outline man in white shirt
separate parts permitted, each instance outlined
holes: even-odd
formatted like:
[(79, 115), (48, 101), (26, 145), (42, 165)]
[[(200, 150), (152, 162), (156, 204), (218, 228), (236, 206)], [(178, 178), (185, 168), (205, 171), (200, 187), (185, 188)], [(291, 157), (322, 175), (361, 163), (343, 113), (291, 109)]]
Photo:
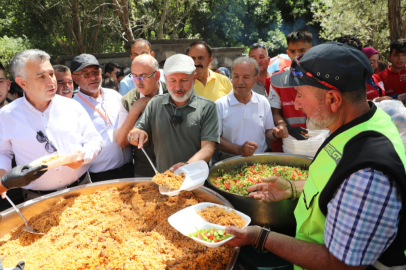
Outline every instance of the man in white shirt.
[[(144, 54), (146, 54), (150, 55), (154, 57), (154, 53), (151, 48), (151, 44), (146, 40), (142, 38), (140, 38), (130, 42), (131, 50), (130, 48), (131, 54), (130, 56), (132, 61), (138, 56)], [(133, 80), (130, 75), (125, 76), (120, 82), (119, 89), (119, 93), (123, 96), (129, 92), (131, 90), (135, 88), (135, 85)], [(163, 70), (161, 68), (160, 71), (160, 81), (165, 82), (166, 82), (163, 74)]]
[(42, 51), (35, 49), (17, 53), (10, 62), (10, 68), (15, 80), (25, 91), (25, 96), (11, 103), (0, 111), (0, 177), (11, 169), (12, 156), (15, 155), (17, 165), (28, 164), (37, 159), (50, 154), (67, 155), (77, 152), (84, 152), (84, 158), (67, 165), (51, 169), (37, 180), (22, 188), (24, 199), (29, 200), (64, 188), (89, 183), (89, 177), (87, 173), (89, 164), (100, 152), (103, 146), (102, 139), (92, 124), (85, 110), (75, 101), (56, 95), (56, 80), (52, 66), (49, 60), (50, 56)]
[(74, 81), (79, 85), (79, 90), (77, 94), (73, 99), (80, 103), (87, 112), (97, 130), (103, 139), (104, 147), (100, 154), (90, 165), (89, 170), (92, 182), (95, 182), (107, 180), (134, 177), (131, 149), (130, 147), (121, 148), (115, 139), (115, 132), (118, 126), (118, 121), (121, 103), (121, 95), (114, 90), (101, 87), (101, 75), (102, 67), (94, 56), (89, 54), (82, 54), (73, 58), (71, 64), (71, 68)]
[[(168, 92), (166, 83), (159, 81), (160, 76), (159, 65), (156, 59), (148, 54), (138, 56), (134, 59), (131, 67), (132, 77), (136, 85), (136, 87), (121, 98), (121, 104), (118, 128), (115, 135), (119, 145), (124, 148), (130, 145), (128, 138), (128, 134), (135, 124), (145, 109), (145, 108), (149, 102), (154, 96), (163, 94)], [(142, 150), (137, 147), (133, 147), (134, 167), (134, 177), (151, 177), (155, 175), (155, 172)], [(154, 151), (154, 145), (151, 139), (142, 147), (156, 166), (156, 157)]]
[(270, 140), (275, 140), (281, 138), (288, 137), (287, 130), (282, 125), (275, 128), (269, 102), (265, 96), (255, 93), (252, 89), (256, 83), (259, 72), (259, 68), (258, 64), (253, 58), (241, 57), (234, 61), (232, 68), (232, 75), (233, 91), (216, 101), (219, 118), (220, 143), (215, 147), (223, 153), (221, 159), (236, 155), (251, 156), (255, 153), (265, 152), (267, 149), (266, 138)]

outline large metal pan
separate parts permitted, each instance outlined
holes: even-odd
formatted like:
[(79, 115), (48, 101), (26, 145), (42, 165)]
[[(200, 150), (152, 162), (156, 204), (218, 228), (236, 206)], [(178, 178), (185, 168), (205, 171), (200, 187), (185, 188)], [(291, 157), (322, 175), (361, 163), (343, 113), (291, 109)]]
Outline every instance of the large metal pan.
[[(73, 196), (91, 194), (98, 190), (105, 190), (113, 187), (122, 188), (126, 186), (138, 186), (142, 185), (147, 186), (152, 185), (157, 186), (151, 181), (151, 178), (129, 178), (127, 179), (121, 179), (101, 182), (70, 188), (46, 195), (37, 198), (18, 205), (17, 207), (26, 218), (27, 220), (34, 216), (47, 210), (58, 202), (62, 198), (68, 198)], [(2, 237), (9, 232), (24, 223), (23, 222), (14, 209), (11, 208), (0, 213), (0, 237)], [(227, 207), (234, 208), (224, 197), (212, 190), (205, 187), (201, 187), (192, 191), (196, 197), (200, 198), (207, 202), (211, 202), (227, 206)], [(232, 270), (237, 259), (240, 250), (239, 248), (235, 248), (231, 259), (226, 269), (228, 270)]]
[(251, 217), (251, 225), (270, 226), (272, 230), (289, 235), (294, 235), (295, 231), (296, 223), (293, 213), (297, 203), (297, 200), (286, 200), (275, 203), (266, 203), (247, 197), (230, 193), (219, 189), (211, 183), (210, 179), (216, 178), (222, 174), (221, 170), (228, 171), (233, 170), (245, 164), (251, 165), (255, 163), (260, 163), (265, 164), (274, 163), (279, 165), (288, 166), (299, 167), (303, 169), (308, 169), (311, 163), (312, 159), (311, 157), (279, 153), (275, 154), (271, 153), (261, 153), (248, 157), (238, 156), (223, 160), (217, 163), (211, 167), (208, 179), (208, 186), (225, 197), (235, 208)]

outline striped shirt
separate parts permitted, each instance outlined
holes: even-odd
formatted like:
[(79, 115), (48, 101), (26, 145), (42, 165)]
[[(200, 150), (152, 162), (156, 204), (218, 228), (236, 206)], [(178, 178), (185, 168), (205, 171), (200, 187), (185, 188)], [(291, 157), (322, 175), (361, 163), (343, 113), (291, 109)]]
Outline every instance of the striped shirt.
[(399, 212), (402, 206), (400, 193), (396, 187), (396, 183), (390, 181), (386, 175), (379, 171), (369, 168), (357, 171), (343, 182), (333, 198), (328, 205), (328, 214), (326, 218), (324, 237), (325, 244), (329, 251), (337, 258), (346, 264), (354, 266), (363, 265), (371, 265), (377, 260), (385, 249), (392, 243), (396, 236), (399, 219)]

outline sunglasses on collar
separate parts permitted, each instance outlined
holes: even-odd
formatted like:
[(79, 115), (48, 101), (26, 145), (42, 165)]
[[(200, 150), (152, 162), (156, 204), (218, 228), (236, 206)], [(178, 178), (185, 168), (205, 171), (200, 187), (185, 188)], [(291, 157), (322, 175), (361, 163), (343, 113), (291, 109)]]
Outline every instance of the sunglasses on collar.
[(341, 92), (339, 89), (332, 85), (324, 81), (317, 78), (311, 73), (307, 71), (301, 66), (299, 60), (304, 56), (302, 55), (296, 57), (293, 62), (292, 60), (291, 69), (291, 74), (295, 77), (299, 78), (303, 78), (305, 75), (313, 79), (327, 87), (332, 90), (335, 90), (341, 93)]

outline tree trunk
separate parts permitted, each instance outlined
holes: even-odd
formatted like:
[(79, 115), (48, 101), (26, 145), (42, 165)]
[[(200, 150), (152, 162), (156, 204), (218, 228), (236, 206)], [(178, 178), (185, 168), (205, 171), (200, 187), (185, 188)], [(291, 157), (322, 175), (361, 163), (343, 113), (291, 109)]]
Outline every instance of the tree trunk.
[(104, 8), (103, 4), (100, 8), (99, 12), (99, 16), (97, 25), (94, 33), (93, 40), (92, 53), (96, 53), (100, 52), (101, 48), (97, 48), (97, 43), (99, 32), (101, 25), (102, 20), (104, 15)]
[(167, 11), (168, 9), (167, 0), (163, 0), (162, 13), (159, 26), (158, 33), (158, 39), (163, 39), (164, 37), (163, 32), (163, 28), (166, 17)]
[(121, 4), (117, 1), (119, 0), (111, 0), (114, 6), (123, 28), (127, 39), (128, 39), (128, 41), (134, 40), (134, 37), (131, 28), (129, 19), (129, 15), (128, 6), (126, 2), (126, 0), (120, 0)]
[(78, 53), (84, 53), (83, 39), (81, 26), (79, 10), (79, 0), (72, 0), (72, 14), (74, 26), (74, 32), (76, 44), (78, 49)]
[(388, 19), (389, 23), (390, 37), (391, 41), (397, 40), (398, 39), (402, 37), (402, 28), (401, 7), (401, 0), (388, 0)]

